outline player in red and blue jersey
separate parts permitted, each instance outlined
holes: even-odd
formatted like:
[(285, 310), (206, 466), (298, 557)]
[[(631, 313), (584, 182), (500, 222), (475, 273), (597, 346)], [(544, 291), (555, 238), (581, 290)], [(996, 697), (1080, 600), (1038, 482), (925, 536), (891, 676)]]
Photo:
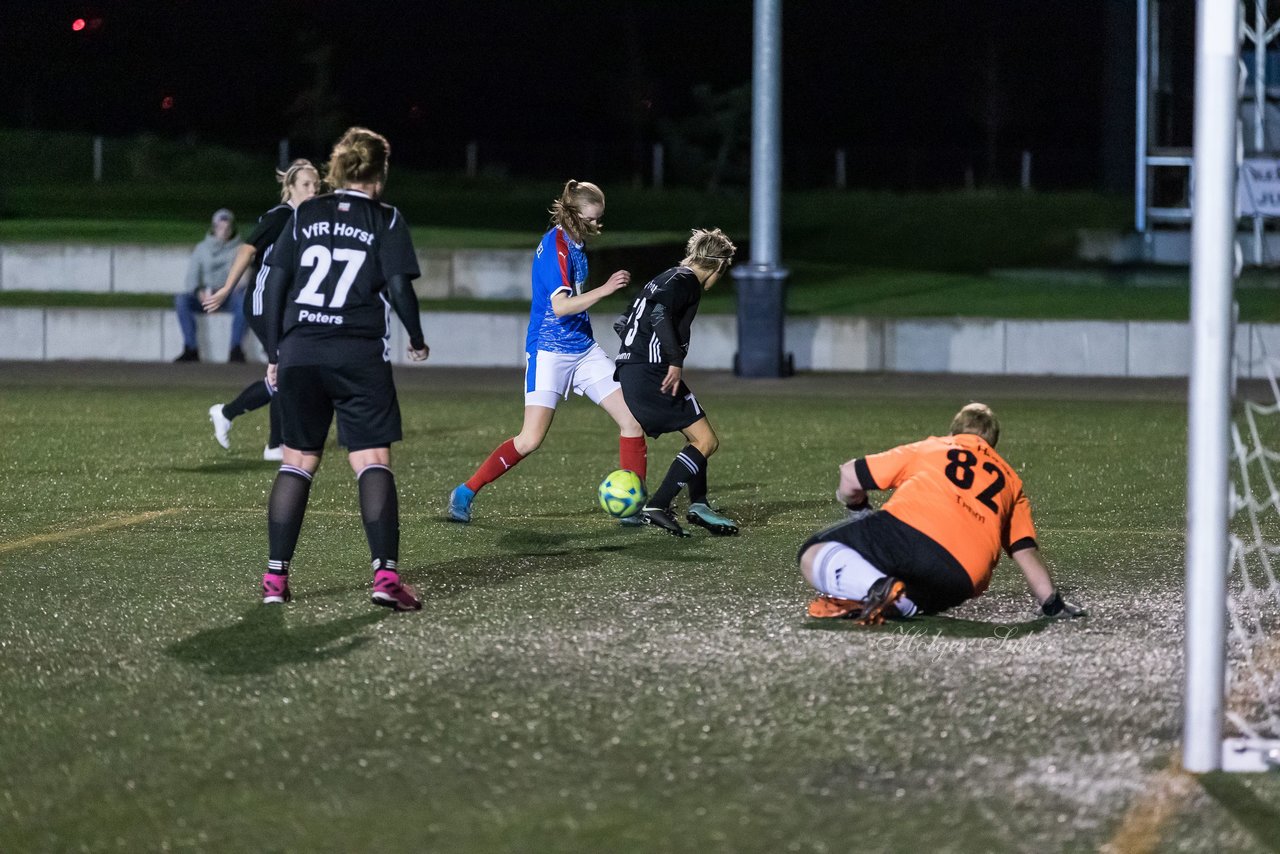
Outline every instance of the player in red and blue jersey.
[(592, 183), (569, 180), (550, 210), (552, 227), (541, 239), (533, 259), (531, 312), (526, 341), (525, 406), (522, 430), (496, 448), (467, 481), (458, 485), (449, 496), (448, 517), (463, 524), (471, 520), (471, 506), (476, 493), (539, 448), (550, 428), (558, 402), (572, 391), (587, 397), (611, 415), (620, 430), (620, 467), (646, 477), (646, 446), (641, 426), (632, 415), (615, 380), (613, 362), (593, 338), (588, 310), (602, 299), (626, 287), (631, 278), (627, 271), (616, 271), (604, 284), (587, 292), (587, 260), (584, 248), (584, 238), (598, 234), (605, 206), (604, 193)]
[(571, 296), (581, 293), (585, 286), (588, 267), (583, 244), (572, 239), (562, 226), (555, 226), (544, 235), (535, 251), (532, 267), (532, 295), (530, 319), (526, 336), (526, 353), (535, 356), (538, 351), (567, 354), (578, 354), (588, 351), (595, 343), (587, 311), (557, 317), (551, 300), (556, 293)]

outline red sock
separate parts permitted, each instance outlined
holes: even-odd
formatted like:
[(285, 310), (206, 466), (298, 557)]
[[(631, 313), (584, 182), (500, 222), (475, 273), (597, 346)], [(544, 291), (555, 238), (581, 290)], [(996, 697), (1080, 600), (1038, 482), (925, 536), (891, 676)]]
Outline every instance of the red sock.
[(513, 438), (506, 441), (491, 453), (485, 461), (465, 484), (470, 489), (475, 492), (485, 485), (495, 480), (522, 460), (523, 456), (516, 450)]
[(647, 475), (647, 449), (645, 437), (628, 437), (622, 436), (619, 441), (620, 453), (620, 468), (633, 471), (644, 481)]

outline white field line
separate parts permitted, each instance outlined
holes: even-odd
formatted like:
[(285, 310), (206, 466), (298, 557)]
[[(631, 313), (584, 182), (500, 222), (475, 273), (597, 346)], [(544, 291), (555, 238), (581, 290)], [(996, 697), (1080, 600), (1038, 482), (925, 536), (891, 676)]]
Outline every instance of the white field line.
[(150, 511), (144, 513), (112, 518), (83, 528), (39, 534), (0, 544), (0, 554), (22, 550), (30, 547), (69, 540), (104, 531), (141, 524), (179, 512), (183, 508), (169, 508), (164, 510)]
[(1148, 854), (1157, 850), (1165, 825), (1185, 807), (1197, 788), (1196, 778), (1181, 768), (1176, 756), (1169, 766), (1153, 775), (1147, 788), (1130, 806), (1114, 835), (1099, 850), (1105, 854)]

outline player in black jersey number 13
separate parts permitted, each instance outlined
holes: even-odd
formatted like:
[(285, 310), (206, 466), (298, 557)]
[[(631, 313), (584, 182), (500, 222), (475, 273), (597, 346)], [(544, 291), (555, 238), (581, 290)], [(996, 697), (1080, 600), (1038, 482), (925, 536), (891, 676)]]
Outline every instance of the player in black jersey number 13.
[[(261, 216), (257, 226), (246, 242), (239, 249), (223, 286), (203, 299), (202, 304), (206, 314), (218, 311), (232, 293), (246, 271), (256, 264), (253, 277), (254, 285), (244, 291), (244, 314), (250, 327), (262, 345), (266, 347), (264, 290), (274, 244), (290, 221), (297, 206), (316, 195), (320, 188), (319, 173), (308, 160), (297, 159), (284, 171), (276, 170), (277, 180), (282, 186), (282, 202)], [(230, 449), (228, 436), (234, 419), (248, 411), (270, 404), (270, 429), (268, 442), (263, 454), (263, 459), (277, 461), (284, 459), (281, 446), (280, 407), (274, 400), (275, 390), (262, 379), (249, 385), (229, 404), (215, 404), (207, 411), (213, 426), (215, 439), (223, 448)]]
[(397, 209), (378, 200), (386, 180), (389, 146), (385, 138), (364, 128), (350, 128), (333, 148), (327, 177), (337, 190), (301, 203), (273, 249), (266, 287), (268, 381), (279, 389), (283, 416), (284, 458), (270, 496), (268, 512), (269, 562), (263, 581), (263, 603), (279, 603), (290, 599), (288, 576), (311, 486), (336, 411), (339, 443), (347, 448), (350, 463), (357, 476), (361, 514), (372, 557), (374, 603), (400, 610), (418, 610), (422, 605), (411, 588), (401, 583), (398, 572), (399, 529), (397, 492), (390, 466), (390, 443), (402, 439), (400, 413), (389, 361), (390, 308), (394, 308), (409, 335), (411, 360), (422, 361), (428, 356), (411, 281), (420, 274), (407, 226)]
[(736, 247), (720, 230), (695, 229), (686, 247), (686, 256), (679, 265), (662, 273), (647, 284), (615, 327), (622, 341), (615, 368), (627, 406), (650, 437), (679, 430), (688, 442), (673, 462), (659, 488), (651, 494), (639, 518), (676, 536), (685, 536), (670, 507), (682, 487), (688, 486), (690, 505), (685, 519), (717, 535), (737, 535), (737, 523), (710, 508), (707, 496), (707, 461), (718, 448), (718, 439), (696, 397), (683, 380), (683, 363), (689, 347), (691, 326), (703, 292), (713, 286), (730, 266)]

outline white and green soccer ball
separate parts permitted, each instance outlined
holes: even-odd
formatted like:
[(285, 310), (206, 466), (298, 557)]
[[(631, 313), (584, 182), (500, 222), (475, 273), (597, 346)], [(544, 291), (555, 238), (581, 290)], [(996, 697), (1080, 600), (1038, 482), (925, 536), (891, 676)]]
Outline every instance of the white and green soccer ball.
[(603, 480), (598, 489), (598, 496), (601, 507), (612, 516), (618, 518), (627, 518), (637, 514), (644, 505), (647, 495), (643, 481), (634, 471), (621, 469), (611, 473)]

